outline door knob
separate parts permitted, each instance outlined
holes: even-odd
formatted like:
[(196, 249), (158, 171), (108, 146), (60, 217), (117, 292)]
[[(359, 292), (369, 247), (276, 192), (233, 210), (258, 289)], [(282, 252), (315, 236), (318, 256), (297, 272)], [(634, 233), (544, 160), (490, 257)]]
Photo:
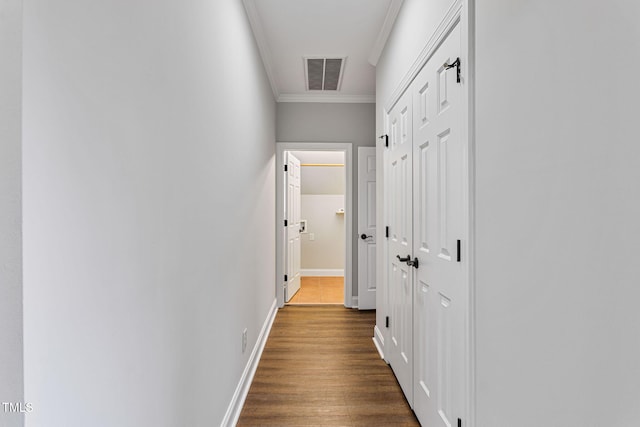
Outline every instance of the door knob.
[(360, 235), (360, 238), (363, 240), (365, 240), (370, 237), (374, 237), (373, 236), (367, 235), (363, 233), (363, 234)]
[(408, 254), (405, 258), (401, 258), (398, 254), (397, 257), (400, 262), (407, 262), (411, 260), (410, 254), (409, 256)]

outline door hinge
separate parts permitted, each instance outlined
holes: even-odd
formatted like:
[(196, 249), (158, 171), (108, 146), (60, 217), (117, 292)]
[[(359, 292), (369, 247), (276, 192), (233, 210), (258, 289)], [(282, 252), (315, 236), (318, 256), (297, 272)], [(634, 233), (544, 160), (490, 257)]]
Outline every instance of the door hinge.
[(461, 83), (461, 62), (459, 56), (454, 62), (450, 64), (446, 63), (443, 65), (446, 71), (447, 70), (456, 67), (457, 77), (457, 83)]
[(457, 240), (457, 262), (461, 262), (461, 240)]
[(386, 316), (385, 324), (386, 328), (389, 328), (390, 322), (389, 316)]
[(285, 274), (284, 277), (284, 281), (287, 282), (288, 282), (288, 275)]
[(284, 171), (287, 172), (288, 170), (288, 165), (285, 164), (284, 167)]
[(462, 427), (462, 420), (459, 418), (458, 417), (457, 427)]
[(388, 240), (389, 236), (389, 226), (386, 226), (385, 229), (385, 236)]
[(379, 136), (379, 139), (384, 139), (385, 143), (385, 147), (388, 147), (389, 145), (389, 138), (387, 134), (386, 134)]
[(288, 222), (285, 218), (284, 222), (284, 226), (287, 227), (288, 226)]

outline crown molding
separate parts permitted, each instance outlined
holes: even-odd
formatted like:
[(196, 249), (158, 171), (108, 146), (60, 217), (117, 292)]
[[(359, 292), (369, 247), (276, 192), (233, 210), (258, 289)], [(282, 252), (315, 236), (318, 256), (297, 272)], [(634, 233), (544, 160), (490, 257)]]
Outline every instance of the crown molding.
[(277, 98), (277, 102), (286, 103), (375, 103), (375, 95), (351, 95), (329, 94), (321, 94), (303, 93), (301, 94), (280, 94)]
[(269, 48), (262, 23), (255, 4), (255, 0), (242, 0), (245, 8), (250, 25), (252, 29), (267, 76), (271, 86), (272, 91), (276, 100), (278, 99), (280, 95), (273, 70), (271, 52)]
[(402, 6), (404, 0), (392, 0), (390, 4), (382, 26), (369, 56), (368, 61), (371, 65), (376, 66), (395, 23), (397, 17)]

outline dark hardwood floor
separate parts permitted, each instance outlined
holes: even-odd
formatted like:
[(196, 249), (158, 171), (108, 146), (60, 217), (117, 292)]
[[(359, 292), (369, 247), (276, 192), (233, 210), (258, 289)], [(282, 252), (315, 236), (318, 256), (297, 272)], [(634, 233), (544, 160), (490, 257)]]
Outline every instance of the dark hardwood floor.
[(375, 311), (362, 312), (337, 306), (287, 306), (278, 312), (237, 426), (419, 426), (391, 370), (379, 356), (371, 339), (375, 322)]

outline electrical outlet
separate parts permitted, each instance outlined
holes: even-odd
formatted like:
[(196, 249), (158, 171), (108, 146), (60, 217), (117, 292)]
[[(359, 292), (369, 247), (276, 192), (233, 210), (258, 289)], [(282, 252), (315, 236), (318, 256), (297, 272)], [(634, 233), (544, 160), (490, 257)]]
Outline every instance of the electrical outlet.
[(309, 239), (310, 241), (314, 241), (315, 239), (315, 233), (309, 233)]
[(245, 328), (242, 333), (242, 353), (245, 353), (247, 345), (247, 328)]

